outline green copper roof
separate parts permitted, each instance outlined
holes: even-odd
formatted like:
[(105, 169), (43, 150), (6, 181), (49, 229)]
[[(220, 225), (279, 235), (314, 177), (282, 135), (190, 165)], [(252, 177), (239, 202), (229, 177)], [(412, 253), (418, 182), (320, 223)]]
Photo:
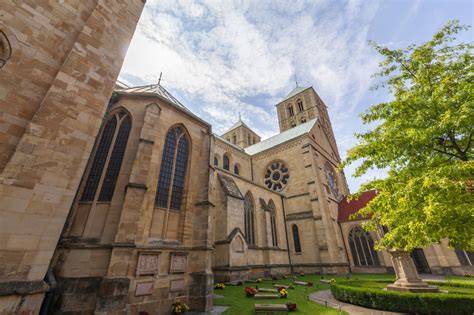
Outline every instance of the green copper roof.
[(253, 155), (272, 148), (280, 144), (284, 143), (300, 136), (309, 132), (313, 127), (317, 120), (317, 117), (305, 123), (301, 124), (286, 131), (269, 138), (246, 148), (244, 150), (248, 155)]
[(300, 93), (311, 87), (301, 87), (297, 86), (287, 95), (283, 98), (284, 99), (279, 102), (281, 103)]

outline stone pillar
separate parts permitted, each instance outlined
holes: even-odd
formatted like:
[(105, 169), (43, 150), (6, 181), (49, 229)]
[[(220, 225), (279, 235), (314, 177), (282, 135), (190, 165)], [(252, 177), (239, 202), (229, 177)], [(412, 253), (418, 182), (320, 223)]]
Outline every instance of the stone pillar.
[[(144, 4), (141, 0), (110, 1), (99, 0), (86, 3), (92, 7), (86, 15), (71, 4), (51, 1), (46, 4), (7, 1), (0, 10), (19, 15), (10, 22), (16, 34), (21, 35), (22, 55), (11, 59), (0, 72), (0, 83), (10, 78), (11, 83), (2, 87), (1, 97), (8, 94), (8, 107), (20, 113), (27, 111), (22, 93), (35, 94), (39, 105), (36, 110), (32, 102), (24, 133), (18, 132), (19, 138), (11, 156), (7, 155), (0, 179), (0, 288), (21, 287), (26, 289), (0, 292), (0, 313), (38, 313), (45, 290), (43, 281), (89, 157), (112, 91)], [(62, 54), (62, 40), (73, 43), (55, 69), (60, 57), (56, 58), (54, 51)], [(70, 19), (79, 17), (83, 20), (82, 26), (75, 31), (67, 25)], [(34, 65), (26, 69), (17, 66), (16, 73), (9, 73), (14, 61), (20, 63), (27, 62)], [(47, 48), (54, 52), (41, 62), (35, 56)], [(26, 34), (39, 33), (31, 30), (31, 24), (42, 30), (39, 34), (55, 35), (31, 38)], [(41, 69), (49, 69), (54, 76), (50, 79), (40, 75)], [(40, 83), (45, 86), (45, 94), (32, 88)], [(9, 116), (9, 121), (19, 121), (15, 117)], [(67, 38), (60, 38), (56, 34), (66, 34)]]
[(387, 290), (399, 291), (412, 292), (437, 292), (440, 290), (434, 286), (430, 286), (423, 282), (419, 276), (413, 261), (409, 253), (405, 251), (389, 251), (396, 276), (396, 280), (395, 283), (387, 286)]

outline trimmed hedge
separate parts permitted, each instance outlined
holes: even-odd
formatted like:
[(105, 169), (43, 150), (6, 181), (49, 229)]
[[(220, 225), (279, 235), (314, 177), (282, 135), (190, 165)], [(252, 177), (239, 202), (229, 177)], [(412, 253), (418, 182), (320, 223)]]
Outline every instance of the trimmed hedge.
[[(359, 305), (364, 307), (389, 311), (418, 314), (474, 314), (474, 295), (449, 293), (415, 293), (391, 291), (386, 291), (379, 289), (351, 286), (351, 281), (344, 281), (337, 283), (331, 284), (331, 291), (334, 297), (338, 300), (352, 304)], [(460, 284), (435, 282), (430, 282), (430, 284), (438, 284), (445, 287), (450, 286), (457, 287), (461, 286)], [(466, 285), (467, 288), (473, 288), (473, 285)], [(385, 283), (387, 281), (373, 281)]]

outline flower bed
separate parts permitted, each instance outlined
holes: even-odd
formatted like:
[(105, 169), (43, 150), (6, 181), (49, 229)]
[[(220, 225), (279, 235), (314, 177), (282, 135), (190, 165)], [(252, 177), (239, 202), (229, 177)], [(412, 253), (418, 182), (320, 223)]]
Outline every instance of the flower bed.
[(258, 291), (254, 288), (250, 287), (246, 287), (244, 290), (245, 293), (247, 297), (253, 297), (257, 292)]
[[(433, 314), (453, 314), (454, 309), (456, 314), (472, 314), (474, 311), (474, 294), (467, 293), (471, 290), (474, 293), (474, 285), (462, 284), (453, 284), (442, 282), (429, 282), (432, 284), (442, 286), (444, 290), (451, 286), (456, 293), (414, 293), (390, 291), (386, 291), (382, 289), (391, 281), (367, 281), (365, 285), (359, 281), (344, 281), (340, 282), (331, 282), (331, 292), (336, 299), (345, 302), (365, 307), (384, 310), (388, 311), (410, 313)], [(458, 291), (456, 288), (465, 288), (467, 292)]]

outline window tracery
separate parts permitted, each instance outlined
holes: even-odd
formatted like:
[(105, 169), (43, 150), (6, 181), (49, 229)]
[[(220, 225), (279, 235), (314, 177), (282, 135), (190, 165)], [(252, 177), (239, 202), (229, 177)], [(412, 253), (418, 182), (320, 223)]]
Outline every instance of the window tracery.
[(342, 197), (341, 193), (339, 192), (336, 174), (333, 167), (331, 165), (327, 160), (324, 167), (324, 168), (327, 181), (328, 185), (328, 189), (329, 191), (337, 201), (341, 201)]
[(245, 236), (246, 240), (249, 245), (254, 245), (255, 243), (254, 216), (254, 205), (253, 198), (250, 192), (247, 192), (244, 198), (244, 216), (245, 232)]
[[(89, 202), (94, 201), (98, 190), (100, 187), (100, 192), (98, 197), (98, 201), (105, 202), (111, 201), (122, 162), (131, 128), (131, 117), (123, 109), (110, 116), (103, 130), (82, 194), (80, 202)], [(103, 176), (105, 169), (106, 171), (105, 176)]]
[(379, 262), (378, 257), (374, 249), (374, 243), (372, 238), (369, 233), (363, 230), (360, 226), (356, 226), (350, 231), (349, 236), (349, 244), (355, 266), (379, 266)]
[(266, 187), (275, 191), (280, 191), (285, 188), (288, 183), (289, 179), (289, 171), (284, 162), (274, 161), (266, 170), (264, 176), (264, 183)]
[(163, 208), (168, 208), (176, 210), (180, 210), (182, 205), (188, 160), (189, 142), (182, 127), (177, 126), (169, 130), (166, 136), (164, 145), (155, 201), (155, 206)]

